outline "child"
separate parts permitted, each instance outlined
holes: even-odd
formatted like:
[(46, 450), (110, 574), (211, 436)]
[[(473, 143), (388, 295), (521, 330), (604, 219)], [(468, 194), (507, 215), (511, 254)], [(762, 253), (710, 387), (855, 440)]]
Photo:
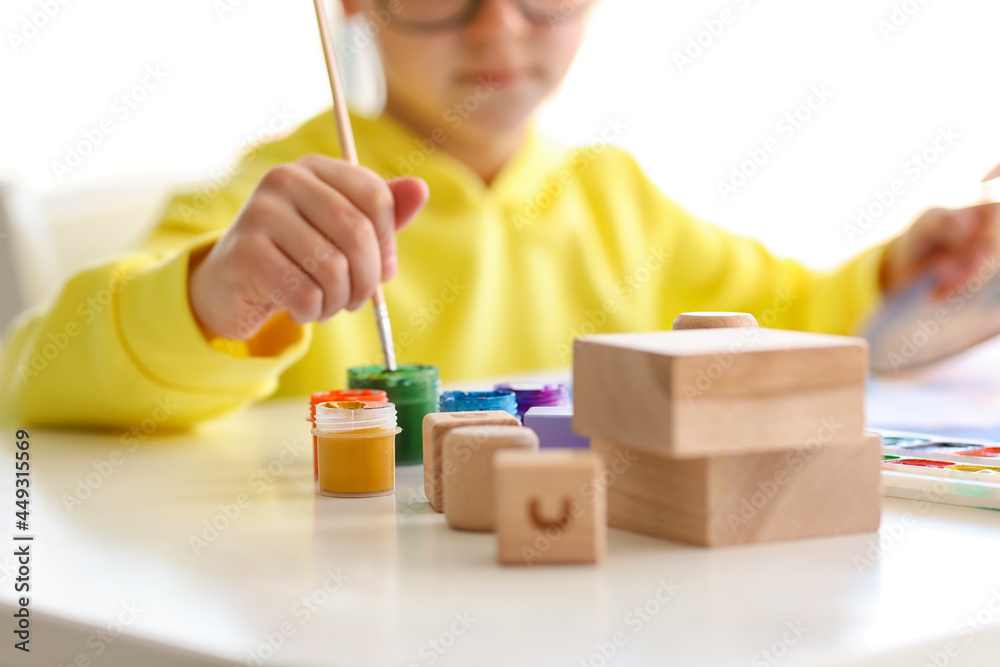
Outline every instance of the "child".
[(333, 118), (329, 112), (245, 157), (235, 178), (219, 192), (206, 190), (173, 199), (159, 225), (142, 248), (75, 275), (50, 307), (22, 316), (9, 333), (0, 358), (1, 405), (8, 418), (24, 423), (127, 426), (151, 418), (168, 427), (189, 425), (261, 399), (344, 386), (346, 366), (379, 362), (378, 334), (366, 303), (383, 280), (400, 361), (436, 364), (445, 381), (569, 365), (573, 336), (591, 332), (666, 329), (681, 310), (731, 310), (753, 312), (764, 326), (853, 334), (884, 292), (906, 284), (922, 271), (935, 270), (943, 293), (960, 283), (986, 253), (996, 206), (928, 211), (894, 242), (864, 252), (836, 271), (819, 273), (769, 254), (759, 243), (721, 231), (691, 216), (657, 190), (629, 155), (613, 147), (569, 150), (549, 144), (532, 130), (532, 114), (563, 78), (579, 47), (589, 6), (585, 0), (344, 0), (346, 13), (392, 16), (378, 40), (387, 80), (387, 108), (377, 119), (352, 118), (362, 168), (340, 161)]

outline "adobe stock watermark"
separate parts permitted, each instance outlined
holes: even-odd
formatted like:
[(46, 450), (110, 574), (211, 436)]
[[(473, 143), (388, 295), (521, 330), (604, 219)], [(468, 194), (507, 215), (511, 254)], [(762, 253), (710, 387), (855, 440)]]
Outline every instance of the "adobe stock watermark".
[(100, 658), (115, 642), (145, 611), (135, 600), (122, 603), (120, 610), (114, 619), (88, 636), (84, 643), (87, 650), (77, 653), (72, 660), (64, 664), (60, 662), (57, 667), (79, 667), (94, 664), (96, 658)]
[(248, 0), (212, 0), (212, 8), (215, 13), (218, 20), (223, 21), (230, 15), (243, 6), (247, 4)]
[(511, 216), (515, 229), (520, 233), (540, 218), (542, 214), (556, 202), (564, 189), (588, 169), (592, 163), (607, 151), (608, 146), (616, 143), (630, 126), (619, 116), (605, 120), (600, 131), (588, 144), (577, 149), (569, 164), (544, 180), (535, 195), (529, 199), (522, 211)]
[(272, 137), (291, 128), (294, 121), (294, 113), (285, 106), (272, 109), (266, 124), (243, 140), (244, 149), (223, 168), (210, 172), (208, 181), (197, 188), (191, 196), (190, 202), (182, 201), (177, 211), (185, 223), (190, 223), (195, 216), (205, 210), (245, 167), (249, 163), (255, 158), (260, 147)]
[[(690, 404), (694, 399), (702, 396), (739, 361), (741, 354), (749, 343), (755, 342), (760, 336), (760, 328), (740, 328), (739, 332), (743, 339), (731, 342), (728, 352), (716, 353), (708, 365), (699, 369), (693, 382), (686, 382), (681, 388), (682, 395)], [(765, 327), (771, 327), (779, 321), (782, 315), (786, 314), (798, 299), (798, 295), (790, 289), (784, 288), (778, 291), (769, 306), (761, 312), (757, 318), (759, 324)]]
[(772, 667), (780, 662), (788, 653), (791, 648), (795, 646), (810, 629), (800, 620), (786, 622), (784, 633), (768, 647), (755, 654), (751, 660), (751, 667)]
[(68, 348), (73, 345), (86, 326), (92, 323), (105, 312), (134, 276), (124, 270), (116, 269), (111, 272), (107, 286), (98, 291), (95, 295), (88, 297), (77, 305), (75, 312), (79, 319), (70, 319), (53, 331), (47, 332), (44, 338), (37, 341), (33, 350), (26, 360), (18, 363), (17, 370), (22, 385), (27, 386), (32, 379), (37, 377), (42, 373)]
[[(399, 354), (410, 348), (428, 332), (432, 331), (432, 327), (450, 308), (474, 287), (463, 279), (456, 276), (444, 279), (436, 295), (422, 304), (413, 308), (405, 320), (407, 326), (393, 329), (392, 336), (395, 351)], [(374, 356), (358, 361), (358, 365), (377, 365), (385, 363), (380, 351), (374, 353)]]
[(579, 10), (585, 9), (591, 0), (562, 0), (555, 9), (550, 9), (546, 11), (546, 18), (550, 27), (557, 27), (565, 23), (578, 17)]
[(449, 625), (435, 636), (424, 643), (418, 649), (417, 654), (421, 661), (409, 663), (408, 667), (419, 667), (423, 665), (429, 666), (434, 664), (452, 648), (470, 629), (478, 620), (467, 610), (460, 612), (454, 612), (453, 619)]
[(113, 99), (110, 105), (110, 112), (94, 124), (83, 129), (78, 138), (65, 147), (62, 161), (53, 160), (52, 165), (53, 174), (60, 183), (85, 163), (88, 158), (142, 105), (147, 101), (153, 92), (159, 89), (168, 76), (167, 72), (163, 71), (160, 65), (147, 65), (139, 81), (128, 88)]
[(621, 308), (627, 302), (636, 294), (641, 291), (664, 266), (672, 255), (661, 246), (649, 247), (644, 260), (634, 268), (626, 272), (613, 286), (613, 295), (603, 300), (599, 308), (585, 311), (583, 321), (571, 328), (567, 339), (569, 343), (561, 341), (556, 344), (556, 352), (563, 363), (572, 359), (572, 343), (575, 338), (597, 333)]
[(339, 566), (323, 572), (326, 576), (320, 586), (294, 603), (290, 610), (291, 620), (282, 621), (273, 631), (264, 633), (257, 644), (247, 651), (247, 656), (243, 663), (236, 663), (232, 667), (240, 667), (240, 664), (250, 667), (261, 667), (274, 657), (281, 648), (331, 600), (352, 577), (344, 573)]
[(414, 0), (388, 0), (377, 10), (369, 14), (364, 14), (360, 27), (355, 20), (355, 28), (352, 32), (352, 38), (343, 43), (343, 48), (347, 60), (350, 61), (362, 54), (373, 45), (378, 36), (398, 15), (402, 10), (404, 1), (409, 2)]
[[(548, 525), (544, 529), (535, 528), (535, 538), (532, 545), (522, 544), (520, 550), (525, 563), (530, 566), (575, 526), (577, 521), (584, 512), (584, 507), (582, 503), (574, 499), (566, 503), (566, 521)], [(584, 501), (593, 504), (599, 496), (606, 496), (607, 489), (618, 481), (619, 477), (626, 474), (639, 459), (631, 453), (630, 448), (616, 448), (614, 458), (606, 463), (605, 469), (596, 480), (589, 480), (580, 487), (577, 497), (582, 497)]]
[(927, 652), (927, 659), (921, 667), (948, 667), (961, 653), (964, 646), (968, 646), (976, 639), (977, 635), (1000, 618), (1000, 591), (993, 589), (989, 592), (990, 598), (979, 610), (960, 621), (956, 628), (955, 632), (957, 639), (946, 642), (940, 651)]
[[(427, 138), (414, 138), (414, 149), (398, 158), (395, 171), (382, 173), (384, 180), (391, 180), (398, 177), (413, 175), (421, 166), (445, 144), (449, 141), (450, 136), (443, 126), (437, 126), (429, 133)], [(455, 103), (442, 114), (442, 121), (453, 131), (457, 130), (489, 99), (499, 86), (492, 77), (480, 77), (474, 90), (460, 101)]]
[[(885, 555), (901, 542), (907, 533), (917, 522), (917, 517), (912, 513), (906, 512), (898, 520), (891, 523), (883, 523), (876, 538), (869, 539), (866, 543), (864, 553), (854, 556), (852, 562), (857, 572), (861, 574), (872, 568), (882, 560)], [(948, 485), (943, 481), (934, 481), (929, 489), (922, 490), (912, 502), (917, 513), (923, 515), (930, 511), (931, 503), (937, 503), (947, 491)]]
[(701, 26), (688, 36), (683, 47), (676, 49), (671, 53), (674, 64), (678, 72), (683, 74), (685, 69), (690, 67), (717, 43), (742, 14), (751, 8), (752, 0), (733, 0), (728, 4), (737, 7), (733, 9), (728, 5), (709, 18), (702, 21)]
[(134, 451), (160, 429), (162, 425), (180, 410), (181, 406), (173, 396), (155, 399), (153, 408), (147, 417), (135, 424), (121, 434), (119, 439), (125, 450), (114, 449), (105, 457), (91, 463), (92, 471), (81, 477), (76, 478), (72, 493), (62, 493), (61, 500), (65, 510), (71, 515), (95, 494), (125, 462), (128, 454)]
[(583, 658), (578, 661), (578, 667), (606, 667), (618, 654), (621, 649), (628, 645), (629, 641), (642, 632), (645, 627), (676, 597), (683, 587), (674, 583), (672, 578), (666, 581), (662, 579), (657, 581), (658, 586), (645, 601), (636, 605), (623, 617), (622, 624), (629, 631), (619, 630), (613, 633), (607, 641), (594, 643), (594, 650), (587, 658)]
[(61, 12), (63, 7), (69, 4), (71, 0), (36, 0), (37, 9), (21, 17), (17, 29), (8, 31), (7, 35), (9, 43), (14, 54), (17, 54), (51, 24)]
[(888, 16), (879, 19), (875, 24), (885, 42), (894, 36), (914, 18), (920, 11), (924, 7), (928, 4), (929, 0), (904, 0), (901, 2), (895, 2), (891, 7)]
[(237, 523), (254, 501), (254, 497), (261, 494), (283, 474), (287, 468), (305, 454), (312, 455), (311, 443), (306, 446), (293, 439), (283, 441), (280, 453), (248, 476), (247, 485), (252, 492), (240, 492), (231, 502), (219, 504), (217, 512), (211, 517), (203, 521), (198, 533), (189, 535), (187, 542), (193, 554), (199, 556), (218, 541), (222, 535)]
[(907, 158), (900, 167), (900, 175), (892, 180), (885, 189), (876, 189), (868, 203), (858, 207), (855, 220), (851, 223), (846, 223), (843, 228), (849, 242), (853, 245), (877, 222), (882, 219), (898, 200), (907, 194), (909, 185), (917, 183), (957, 142), (961, 137), (950, 125), (938, 129), (935, 137), (929, 145)]
[(243, 340), (250, 339), (271, 317), (283, 310), (287, 302), (305, 284), (311, 288), (315, 285), (310, 278), (322, 263), (326, 262), (336, 250), (333, 244), (325, 239), (314, 244), (311, 255), (299, 258), (295, 266), (288, 268), (282, 276), (283, 287), (275, 287), (267, 294), (267, 298), (254, 304), (251, 310), (238, 319), (236, 325), (236, 335)]
[(785, 112), (774, 124), (774, 131), (778, 136), (770, 136), (758, 145), (746, 149), (744, 158), (732, 167), (727, 178), (716, 180), (716, 190), (724, 204), (740, 190), (786, 146), (833, 98), (834, 94), (825, 83), (812, 86), (803, 102)]
[(401, 489), (397, 485), (395, 496), (398, 521), (400, 525), (412, 522), (418, 517), (426, 514), (426, 509), (428, 502), (422, 483), (419, 489), (412, 487), (407, 487), (405, 499), (401, 493)]
[(927, 319), (918, 319), (911, 333), (901, 337), (897, 347), (887, 354), (887, 360), (893, 370), (898, 370), (908, 365), (916, 356), (923, 349), (943, 330), (948, 327), (953, 315), (961, 310), (980, 293), (989, 282), (995, 278), (1000, 270), (1000, 261), (995, 254), (982, 262), (978, 271), (945, 297), (946, 306), (942, 306), (934, 311), (933, 316)]
[(817, 434), (785, 455), (783, 467), (774, 471), (768, 479), (756, 481), (757, 490), (750, 495), (741, 497), (738, 512), (728, 512), (725, 518), (731, 532), (734, 536), (750, 524), (755, 518), (780, 492), (792, 479), (794, 475), (802, 471), (824, 446), (834, 440), (844, 425), (832, 417), (821, 419)]

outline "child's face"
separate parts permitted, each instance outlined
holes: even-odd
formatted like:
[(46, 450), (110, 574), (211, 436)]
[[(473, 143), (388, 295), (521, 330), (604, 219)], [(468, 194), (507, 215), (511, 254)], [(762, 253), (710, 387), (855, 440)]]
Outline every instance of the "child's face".
[[(558, 85), (570, 67), (582, 39), (588, 0), (531, 0), (530, 7), (553, 7), (552, 13), (536, 15), (536, 21), (529, 20), (517, 0), (483, 0), (476, 15), (466, 25), (431, 31), (411, 31), (404, 24), (411, 19), (433, 18), (440, 8), (469, 6), (467, 0), (343, 0), (348, 15), (363, 12), (369, 32), (376, 32), (386, 76), (390, 111), (405, 114), (410, 121), (419, 123), (426, 130), (441, 129), (451, 132), (474, 129), (484, 132), (500, 132), (519, 128), (540, 103)], [(559, 13), (560, 7), (577, 9), (570, 17)]]

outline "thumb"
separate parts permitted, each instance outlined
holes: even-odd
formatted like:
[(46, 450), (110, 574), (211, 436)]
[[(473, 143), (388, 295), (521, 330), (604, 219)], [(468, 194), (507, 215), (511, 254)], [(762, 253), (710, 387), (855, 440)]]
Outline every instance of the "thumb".
[[(395, 228), (397, 232), (407, 225), (426, 202), (429, 196), (429, 188), (424, 180), (414, 177), (405, 177), (391, 180), (387, 184), (394, 197)], [(398, 266), (397, 249), (395, 235), (391, 234), (381, 245), (382, 281), (390, 280), (397, 274)]]
[(416, 177), (403, 177), (388, 182), (389, 187), (393, 194), (395, 202), (396, 230), (398, 231), (405, 227), (425, 204), (429, 197), (429, 188), (425, 181)]

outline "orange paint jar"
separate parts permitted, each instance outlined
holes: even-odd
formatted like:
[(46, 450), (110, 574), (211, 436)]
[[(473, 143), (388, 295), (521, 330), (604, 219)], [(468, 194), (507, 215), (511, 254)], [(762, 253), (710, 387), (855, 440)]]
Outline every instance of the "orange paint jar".
[[(386, 392), (381, 390), (363, 389), (347, 389), (315, 392), (311, 395), (310, 406), (310, 412), (307, 420), (315, 429), (316, 406), (321, 403), (344, 401), (359, 401), (367, 403), (384, 402), (388, 400)], [(318, 480), (318, 464), (317, 451), (318, 443), (315, 434), (313, 440), (314, 478)]]
[(320, 495), (352, 498), (388, 495), (394, 492), (395, 452), (395, 436), (402, 430), (396, 426), (396, 407), (391, 403), (366, 403), (358, 401), (342, 401), (316, 405), (316, 426), (312, 432), (317, 442), (318, 488)]

